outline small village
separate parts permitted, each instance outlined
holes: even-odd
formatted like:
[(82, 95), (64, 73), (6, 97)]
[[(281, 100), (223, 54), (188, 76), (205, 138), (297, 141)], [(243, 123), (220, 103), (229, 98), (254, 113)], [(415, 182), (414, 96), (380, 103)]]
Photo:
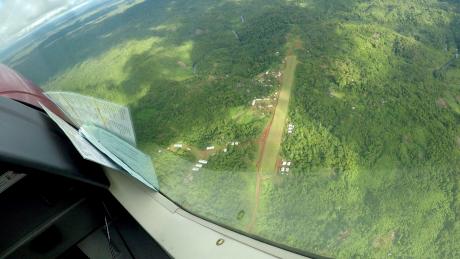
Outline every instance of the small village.
[[(283, 76), (282, 72), (278, 70), (268, 70), (258, 75), (255, 79), (260, 86), (260, 87), (275, 88), (277, 89), (269, 95), (264, 97), (254, 97), (250, 104), (252, 109), (265, 115), (275, 114), (274, 113), (277, 106), (280, 93), (278, 89)], [(211, 157), (219, 153), (226, 153), (230, 150), (240, 145), (239, 141), (234, 140), (222, 145), (209, 145), (201, 148), (202, 149), (186, 144), (180, 142), (170, 145), (167, 150), (174, 153), (188, 151), (199, 160), (191, 163), (189, 172), (195, 174), (200, 172), (208, 166), (209, 160)], [(277, 172), (284, 177), (290, 175), (292, 162), (283, 160), (277, 162)], [(295, 127), (294, 123), (290, 122), (286, 126), (288, 136), (294, 133)], [(189, 181), (190, 180), (194, 179), (191, 173)], [(279, 51), (274, 54), (279, 56)]]
[(193, 166), (192, 171), (196, 172), (200, 171), (201, 168), (203, 168), (203, 166), (208, 164), (208, 161), (206, 160), (198, 160), (198, 164), (197, 162), (194, 167)]
[(283, 160), (278, 163), (278, 169), (277, 171), (283, 176), (288, 176), (291, 170), (292, 162), (290, 161)]
[(293, 123), (289, 123), (288, 126), (288, 132), (287, 130), (288, 134), (292, 134), (294, 131), (295, 125)]
[[(278, 98), (279, 92), (277, 91), (272, 94), (268, 96), (259, 98), (256, 97), (252, 100), (251, 105), (253, 109), (263, 113), (265, 115), (274, 112)], [(257, 76), (257, 82), (263, 86), (261, 87), (279, 87), (279, 82), (282, 76), (282, 71), (273, 71), (269, 70)]]
[[(194, 163), (191, 169), (192, 172), (198, 172), (202, 170), (208, 163), (208, 158), (213, 156), (220, 152), (226, 153), (231, 149), (229, 148), (234, 148), (240, 145), (240, 141), (231, 141), (226, 144), (222, 146), (217, 146), (213, 145), (207, 146), (202, 150), (193, 147), (182, 143), (176, 143), (166, 148), (167, 151), (175, 153), (181, 151), (185, 150), (194, 154), (194, 155), (204, 159), (200, 159), (195, 163)], [(158, 152), (161, 153), (164, 151), (159, 148)]]

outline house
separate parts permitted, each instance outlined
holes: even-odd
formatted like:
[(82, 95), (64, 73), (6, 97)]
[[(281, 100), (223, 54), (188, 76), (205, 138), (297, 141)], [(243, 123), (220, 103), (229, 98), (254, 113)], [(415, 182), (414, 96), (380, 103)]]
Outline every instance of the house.
[(292, 134), (295, 127), (295, 125), (290, 123), (288, 126), (288, 133), (291, 134)]
[(209, 146), (205, 149), (208, 150), (213, 150), (216, 148), (213, 146)]
[(195, 165), (195, 167), (200, 168), (204, 167), (202, 166), (204, 165), (199, 163)]
[(207, 160), (199, 160), (198, 163), (205, 164), (209, 163), (208, 162)]
[(181, 144), (174, 144), (174, 147), (177, 148), (181, 148), (184, 146)]
[(200, 168), (195, 167), (191, 170), (194, 171), (195, 171), (195, 172), (200, 170)]

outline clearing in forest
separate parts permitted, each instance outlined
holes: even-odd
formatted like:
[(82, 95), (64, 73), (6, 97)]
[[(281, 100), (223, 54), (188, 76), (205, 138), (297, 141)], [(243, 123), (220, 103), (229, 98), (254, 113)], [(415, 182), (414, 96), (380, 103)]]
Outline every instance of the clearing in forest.
[(283, 74), (279, 97), (275, 112), (273, 117), (264, 131), (260, 145), (260, 151), (257, 165), (256, 186), (256, 199), (250, 222), (247, 227), (247, 232), (252, 233), (257, 216), (257, 211), (259, 206), (262, 181), (264, 175), (273, 175), (275, 172), (276, 163), (281, 145), (284, 128), (288, 112), (290, 97), (294, 82), (295, 70), (298, 62), (296, 56), (291, 54), (286, 59), (286, 63)]
[(275, 173), (276, 163), (278, 157), (287, 116), (288, 114), (289, 103), (294, 81), (294, 76), (297, 63), (297, 58), (294, 54), (286, 57), (286, 65), (283, 72), (282, 82), (278, 101), (272, 122), (268, 130), (268, 134), (264, 142), (261, 147), (261, 156), (259, 162), (259, 170), (262, 175), (267, 175)]

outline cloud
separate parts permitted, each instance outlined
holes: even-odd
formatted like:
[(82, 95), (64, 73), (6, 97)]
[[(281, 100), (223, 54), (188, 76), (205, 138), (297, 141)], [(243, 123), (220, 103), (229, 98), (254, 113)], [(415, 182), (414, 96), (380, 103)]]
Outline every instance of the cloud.
[(4, 45), (18, 37), (33, 27), (46, 20), (45, 18), (50, 16), (50, 14), (55, 15), (83, 2), (87, 0), (31, 0), (27, 1), (21, 0), (0, 0), (0, 48)]

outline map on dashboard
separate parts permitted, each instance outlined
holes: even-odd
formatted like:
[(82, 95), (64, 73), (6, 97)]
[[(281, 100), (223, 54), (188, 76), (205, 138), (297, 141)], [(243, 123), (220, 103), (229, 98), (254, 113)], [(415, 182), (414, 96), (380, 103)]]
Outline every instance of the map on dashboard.
[(106, 130), (99, 127), (85, 124), (79, 130), (82, 135), (99, 150), (106, 155), (120, 166), (132, 176), (151, 188), (158, 190), (159, 186), (152, 162), (150, 157), (113, 134)]
[(48, 97), (61, 108), (66, 115), (76, 124), (75, 126), (80, 127), (84, 124), (90, 124), (98, 126), (107, 130), (120, 137), (134, 146), (136, 145), (135, 135), (131, 120), (131, 116), (127, 107), (103, 100), (92, 97), (69, 92), (45, 92), (46, 96)]
[(107, 167), (115, 169), (120, 171), (120, 167), (118, 166), (103, 154), (87, 140), (74, 128), (65, 121), (51, 111), (43, 105), (41, 105), (44, 110), (47, 114), (61, 129), (84, 159), (92, 161)]
[(60, 92), (46, 93), (50, 99), (55, 102), (72, 121), (78, 129), (76, 129), (44, 106), (42, 107), (48, 115), (62, 130), (83, 158), (92, 161), (109, 168), (124, 172), (135, 178), (153, 190), (159, 190), (159, 185), (151, 158), (135, 147), (135, 143), (134, 132), (128, 108), (120, 105), (101, 100), (72, 93)]

